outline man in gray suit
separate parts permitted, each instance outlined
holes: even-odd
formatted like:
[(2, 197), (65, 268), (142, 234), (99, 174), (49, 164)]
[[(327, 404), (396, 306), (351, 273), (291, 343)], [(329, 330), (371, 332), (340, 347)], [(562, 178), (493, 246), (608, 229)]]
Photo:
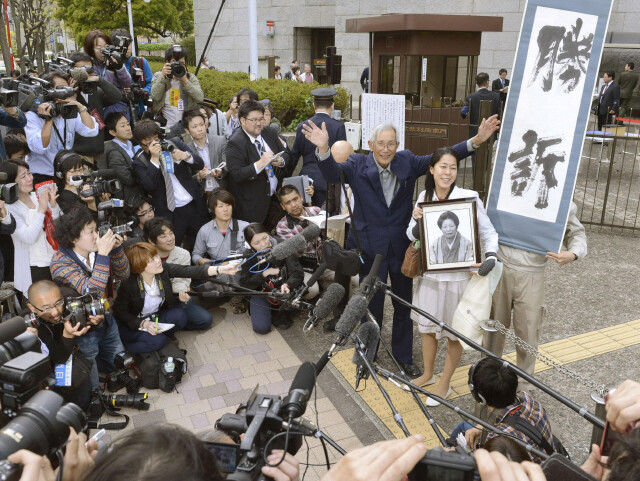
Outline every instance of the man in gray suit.
[(192, 140), (186, 144), (193, 152), (202, 157), (204, 164), (204, 168), (197, 173), (197, 179), (206, 195), (210, 192), (219, 187), (225, 187), (226, 170), (224, 169), (225, 159), (225, 150), (227, 141), (224, 136), (219, 136), (207, 131), (206, 124), (206, 117), (198, 107), (185, 110), (183, 114), (182, 123), (186, 133), (190, 135)]
[(628, 62), (625, 66), (625, 70), (620, 74), (618, 83), (620, 87), (620, 111), (619, 116), (624, 117), (629, 114), (629, 104), (633, 95), (633, 93), (640, 77), (639, 73), (634, 71), (634, 62)]

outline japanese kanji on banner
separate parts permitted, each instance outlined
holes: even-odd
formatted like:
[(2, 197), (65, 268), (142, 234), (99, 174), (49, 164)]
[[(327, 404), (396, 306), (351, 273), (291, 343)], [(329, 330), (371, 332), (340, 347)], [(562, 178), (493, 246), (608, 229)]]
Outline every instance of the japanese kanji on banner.
[(561, 247), (578, 171), (594, 88), (597, 77), (612, 0), (564, 0), (561, 4), (554, 0), (529, 0), (525, 9), (498, 145), (487, 205), (488, 214), (500, 237), (499, 243), (537, 253), (558, 252)]

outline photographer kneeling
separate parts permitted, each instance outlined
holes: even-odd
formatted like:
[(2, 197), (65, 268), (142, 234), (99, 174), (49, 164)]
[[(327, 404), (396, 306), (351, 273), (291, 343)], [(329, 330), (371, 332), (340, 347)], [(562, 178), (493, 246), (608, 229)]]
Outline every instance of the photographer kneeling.
[[(100, 238), (94, 217), (89, 209), (82, 208), (73, 210), (60, 217), (55, 224), (55, 235), (60, 250), (54, 254), (50, 267), (53, 280), (58, 284), (70, 287), (83, 296), (91, 289), (101, 298), (113, 297), (113, 279), (125, 279), (129, 277), (129, 264), (122, 247), (123, 238), (109, 230)], [(77, 343), (83, 356), (94, 363), (91, 372), (91, 382), (94, 389), (99, 389), (98, 367), (102, 372), (112, 372), (114, 368), (113, 360), (116, 354), (124, 350), (115, 321), (111, 313), (104, 315), (88, 316), (88, 322), (92, 328), (85, 334), (77, 338)]]
[(172, 337), (176, 331), (199, 329), (203, 327), (187, 316), (187, 311), (177, 303), (172, 288), (171, 277), (181, 277), (202, 279), (221, 274), (233, 275), (237, 270), (236, 265), (218, 266), (187, 266), (162, 262), (155, 246), (149, 243), (141, 242), (127, 247), (126, 253), (131, 269), (131, 276), (121, 284), (114, 305), (114, 312), (119, 323), (120, 335), (129, 353), (133, 354), (156, 351), (165, 345), (166, 336), (160, 332), (156, 320), (165, 323), (174, 324), (174, 327), (167, 331), (167, 336)]
[(78, 349), (75, 339), (86, 334), (90, 328), (89, 324), (83, 327), (78, 323), (74, 326), (69, 318), (65, 320), (63, 318), (65, 303), (61, 292), (57, 285), (47, 280), (41, 280), (31, 285), (28, 290), (28, 308), (37, 318), (37, 334), (42, 344), (42, 351), (46, 347), (52, 368), (55, 371), (59, 365), (65, 365), (71, 356), (71, 384), (67, 386), (54, 385), (51, 389), (59, 394), (68, 402), (73, 402), (84, 410), (88, 409), (91, 393), (91, 383), (89, 377), (90, 362), (74, 351)]

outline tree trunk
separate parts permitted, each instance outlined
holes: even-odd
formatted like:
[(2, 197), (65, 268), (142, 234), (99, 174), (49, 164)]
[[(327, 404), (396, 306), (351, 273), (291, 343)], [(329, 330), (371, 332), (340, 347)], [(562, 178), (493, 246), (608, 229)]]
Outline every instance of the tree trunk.
[(4, 8), (0, 8), (1, 15), (0, 24), (0, 47), (2, 51), (2, 55), (5, 66), (5, 70), (8, 77), (11, 69), (11, 55), (9, 44), (7, 38), (8, 38), (6, 29), (6, 25), (5, 20), (6, 20)]

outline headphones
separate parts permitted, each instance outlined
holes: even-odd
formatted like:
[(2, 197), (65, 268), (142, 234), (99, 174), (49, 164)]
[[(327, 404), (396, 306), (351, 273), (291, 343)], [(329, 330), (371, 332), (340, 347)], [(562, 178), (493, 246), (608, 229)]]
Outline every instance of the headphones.
[(473, 397), (476, 402), (481, 405), (487, 405), (486, 400), (482, 394), (476, 389), (473, 383), (473, 376), (476, 368), (479, 363), (486, 358), (482, 358), (477, 361), (469, 368), (468, 377), (468, 386)]
[(54, 175), (57, 179), (64, 180), (64, 176), (61, 170), (61, 166), (64, 161), (73, 156), (79, 155), (72, 151), (68, 151), (60, 156), (59, 158), (54, 160)]

